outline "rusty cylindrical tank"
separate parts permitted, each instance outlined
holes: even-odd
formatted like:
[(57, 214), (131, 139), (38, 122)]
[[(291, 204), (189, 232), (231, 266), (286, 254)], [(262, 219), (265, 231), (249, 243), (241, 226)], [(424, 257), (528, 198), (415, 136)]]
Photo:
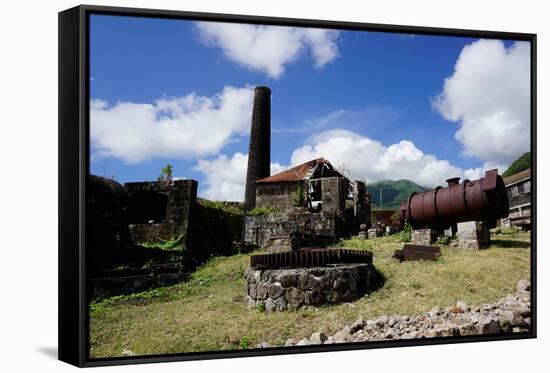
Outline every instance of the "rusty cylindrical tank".
[(402, 203), (400, 207), (400, 219), (403, 224), (407, 220), (414, 229), (426, 228), (445, 229), (456, 223), (470, 221), (486, 221), (489, 227), (494, 227), (498, 219), (508, 216), (509, 204), (504, 182), (496, 169), (486, 172), (483, 178), (472, 181), (466, 179), (459, 183), (459, 178), (452, 178), (447, 180), (448, 186), (443, 188), (439, 186), (429, 192), (421, 193), (412, 193), (406, 202)]

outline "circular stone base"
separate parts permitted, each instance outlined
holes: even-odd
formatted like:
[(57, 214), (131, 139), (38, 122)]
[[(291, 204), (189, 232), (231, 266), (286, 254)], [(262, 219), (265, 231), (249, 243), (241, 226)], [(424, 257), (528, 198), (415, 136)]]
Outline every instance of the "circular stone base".
[(262, 304), (266, 311), (281, 311), (287, 309), (295, 309), (306, 306), (312, 306), (319, 307), (326, 304), (333, 304), (351, 301), (359, 298), (373, 288), (374, 265), (370, 264), (340, 264), (331, 266), (285, 269), (261, 269), (249, 268), (244, 275), (247, 281), (246, 292), (250, 309)]

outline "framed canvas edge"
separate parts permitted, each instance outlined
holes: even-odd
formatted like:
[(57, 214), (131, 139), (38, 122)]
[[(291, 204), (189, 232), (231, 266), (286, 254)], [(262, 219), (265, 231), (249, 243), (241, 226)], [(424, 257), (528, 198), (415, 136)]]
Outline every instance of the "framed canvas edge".
[[(59, 67), (58, 71), (59, 93), (58, 149), (59, 159), (59, 190), (58, 301), (59, 311), (58, 320), (59, 360), (81, 367), (87, 367), (243, 357), (369, 349), (420, 346), (457, 343), (486, 342), (536, 338), (537, 334), (536, 294), (536, 160), (536, 75), (536, 34), (510, 32), (385, 24), (259, 16), (136, 8), (87, 5), (82, 5), (59, 12)], [(532, 323), (531, 331), (527, 333), (488, 336), (454, 337), (339, 344), (329, 345), (242, 350), (212, 351), (201, 353), (183, 353), (90, 359), (89, 354), (89, 322), (86, 301), (86, 186), (89, 162), (89, 92), (88, 88), (89, 64), (89, 18), (91, 14), (114, 15), (136, 17), (181, 19), (265, 24), (287, 26), (333, 28), (339, 29), (421, 34), (529, 41), (531, 45), (531, 150), (532, 172), (532, 212), (531, 251)], [(78, 35), (69, 35), (61, 30), (64, 26), (72, 29)], [(74, 245), (78, 246), (78, 253), (74, 253)], [(78, 183), (73, 180), (76, 174)], [(71, 216), (77, 216), (76, 222)], [(66, 75), (70, 72), (72, 78)]]
[(84, 366), (86, 359), (84, 336), (86, 327), (85, 272), (84, 242), (85, 238), (84, 197), (86, 185), (85, 149), (86, 139), (85, 123), (86, 119), (86, 89), (83, 48), (85, 44), (85, 36), (83, 19), (84, 9), (80, 7), (74, 7), (58, 14), (58, 154), (58, 272), (58, 359), (76, 366)]

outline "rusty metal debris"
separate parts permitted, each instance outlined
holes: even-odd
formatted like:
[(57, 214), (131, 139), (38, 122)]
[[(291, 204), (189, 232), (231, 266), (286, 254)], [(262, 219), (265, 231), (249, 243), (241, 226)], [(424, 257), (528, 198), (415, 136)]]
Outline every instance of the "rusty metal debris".
[(373, 256), (372, 252), (364, 250), (339, 249), (305, 248), (300, 250), (276, 253), (266, 254), (251, 255), (250, 260), (250, 266), (254, 268), (286, 268), (324, 266), (333, 264), (354, 263), (361, 263), (372, 264), (372, 260)]
[(485, 172), (484, 178), (472, 181), (466, 179), (459, 183), (459, 178), (452, 178), (447, 180), (448, 186), (443, 188), (439, 186), (429, 192), (421, 193), (412, 193), (406, 202), (402, 203), (400, 209), (400, 220), (403, 225), (407, 220), (414, 229), (418, 229), (428, 227), (436, 229), (445, 229), (456, 223), (470, 221), (487, 221), (489, 227), (495, 227), (497, 219), (508, 216), (509, 204), (504, 182), (496, 169)]
[(393, 258), (399, 259), (401, 261), (428, 260), (435, 261), (441, 256), (441, 252), (440, 248), (435, 246), (421, 245), (405, 244), (401, 250), (396, 250), (393, 256)]

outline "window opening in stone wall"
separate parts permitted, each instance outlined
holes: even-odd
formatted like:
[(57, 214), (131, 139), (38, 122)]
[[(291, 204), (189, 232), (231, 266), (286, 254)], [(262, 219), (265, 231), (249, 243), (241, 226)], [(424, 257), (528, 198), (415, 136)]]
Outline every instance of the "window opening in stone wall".
[(128, 224), (162, 223), (166, 220), (168, 196), (164, 194), (156, 192), (136, 192), (131, 195), (127, 210), (127, 214)]

